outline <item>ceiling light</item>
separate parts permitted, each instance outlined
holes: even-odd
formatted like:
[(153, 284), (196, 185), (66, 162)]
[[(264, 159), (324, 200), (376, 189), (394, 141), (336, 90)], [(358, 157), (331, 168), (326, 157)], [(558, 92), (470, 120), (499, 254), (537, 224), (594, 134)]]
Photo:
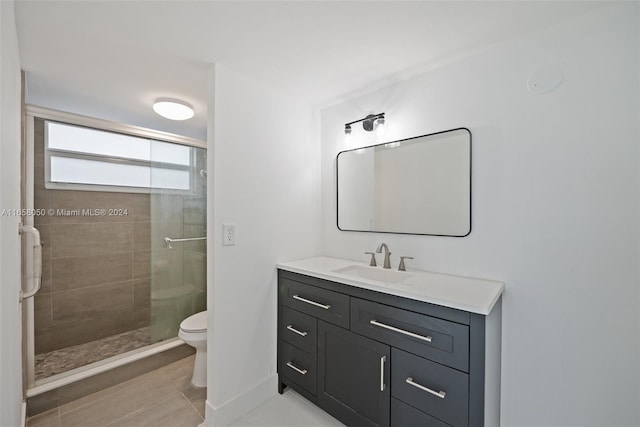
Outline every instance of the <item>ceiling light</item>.
[(162, 99), (157, 99), (153, 106), (153, 110), (158, 114), (170, 120), (186, 120), (192, 118), (194, 115), (194, 111), (191, 105), (177, 99), (161, 98)]

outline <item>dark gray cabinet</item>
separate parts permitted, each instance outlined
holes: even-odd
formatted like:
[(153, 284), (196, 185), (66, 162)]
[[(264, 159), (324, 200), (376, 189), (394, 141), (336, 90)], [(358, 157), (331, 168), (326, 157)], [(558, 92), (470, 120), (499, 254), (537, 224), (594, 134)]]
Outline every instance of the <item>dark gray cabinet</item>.
[(283, 270), (278, 270), (278, 361), (279, 393), (289, 386), (350, 427), (470, 427), (499, 425), (500, 341), (501, 305), (500, 300), (490, 314), (486, 316), (364, 289)]
[(321, 407), (334, 416), (350, 426), (375, 427), (389, 427), (390, 399), (390, 347), (383, 344), (319, 320), (318, 331), (318, 400)]

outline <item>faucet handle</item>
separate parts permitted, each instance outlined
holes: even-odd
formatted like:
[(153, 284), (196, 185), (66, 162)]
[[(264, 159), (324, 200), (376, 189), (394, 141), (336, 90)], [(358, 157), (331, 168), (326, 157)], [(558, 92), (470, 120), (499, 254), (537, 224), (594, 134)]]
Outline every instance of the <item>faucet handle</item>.
[(375, 252), (365, 252), (365, 254), (369, 254), (371, 255), (370, 266), (377, 266), (375, 255)]
[(404, 260), (407, 259), (413, 259), (413, 257), (407, 256), (401, 256), (400, 259), (400, 263), (398, 269), (400, 271), (406, 271), (406, 268)]

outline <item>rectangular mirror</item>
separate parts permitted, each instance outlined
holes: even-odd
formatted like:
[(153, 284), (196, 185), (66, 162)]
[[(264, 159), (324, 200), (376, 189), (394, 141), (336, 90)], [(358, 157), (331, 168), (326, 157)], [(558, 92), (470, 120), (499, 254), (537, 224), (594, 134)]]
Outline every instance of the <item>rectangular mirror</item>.
[(466, 127), (342, 152), (337, 155), (337, 225), (340, 230), (464, 237), (471, 232), (471, 133)]

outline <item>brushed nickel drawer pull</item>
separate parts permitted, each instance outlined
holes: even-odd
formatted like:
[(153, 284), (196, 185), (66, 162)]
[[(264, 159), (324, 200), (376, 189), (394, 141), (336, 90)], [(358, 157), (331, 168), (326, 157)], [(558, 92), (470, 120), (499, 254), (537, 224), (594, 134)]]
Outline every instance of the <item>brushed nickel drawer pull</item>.
[(370, 324), (377, 326), (396, 332), (422, 340), (429, 342), (432, 342), (432, 336), (424, 336), (417, 334), (401, 329), (388, 325), (379, 322), (375, 320), (370, 320)]
[(385, 368), (386, 356), (382, 356), (380, 360), (380, 391), (384, 391), (385, 388), (384, 377)]
[(292, 362), (287, 362), (286, 365), (292, 369), (303, 375), (306, 375), (308, 371), (305, 369), (301, 369), (292, 364)]
[(305, 332), (297, 330), (298, 329), (293, 328), (293, 325), (288, 325), (286, 328), (291, 331), (301, 336), (305, 337), (305, 336), (309, 333), (305, 331)]
[(318, 303), (314, 301), (309, 300), (299, 296), (300, 295), (293, 295), (293, 297), (292, 298), (318, 307), (322, 308), (326, 310), (330, 309), (331, 306)]
[(446, 392), (442, 391), (437, 392), (433, 390), (414, 382), (412, 377), (408, 377), (405, 381), (409, 384), (419, 389), (427, 392), (440, 398), (444, 399), (446, 395)]

